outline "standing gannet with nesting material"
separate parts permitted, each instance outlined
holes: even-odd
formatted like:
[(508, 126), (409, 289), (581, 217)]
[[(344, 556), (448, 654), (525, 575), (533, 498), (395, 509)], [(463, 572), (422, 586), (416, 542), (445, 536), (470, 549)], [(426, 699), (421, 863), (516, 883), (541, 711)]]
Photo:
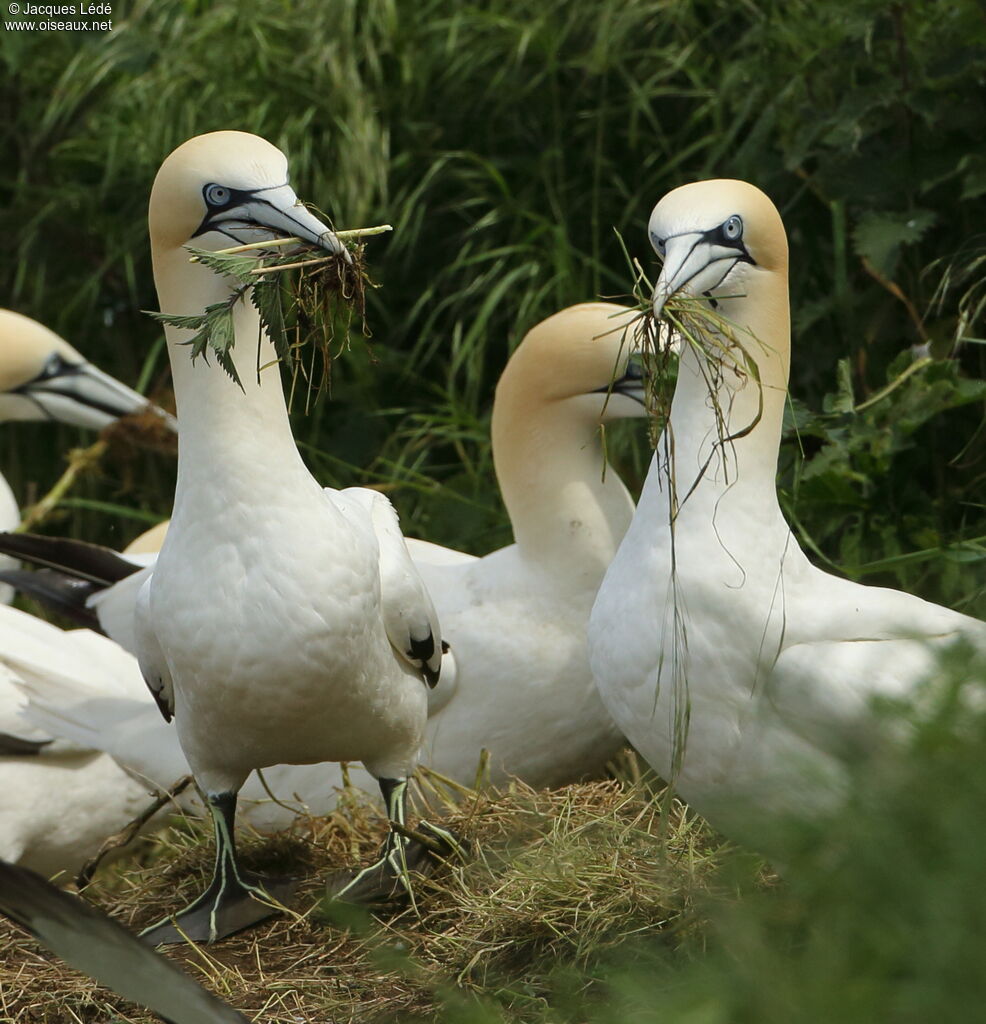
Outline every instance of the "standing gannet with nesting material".
[[(0, 422), (49, 420), (99, 431), (123, 415), (153, 410), (172, 426), (174, 421), (170, 416), (149, 403), (146, 398), (97, 368), (58, 335), (31, 318), (7, 309), (0, 309)], [(0, 473), (0, 530), (14, 529), (20, 521), (18, 504), (5, 478)], [(9, 602), (13, 594), (9, 586), (0, 584), (0, 601)], [(0, 556), (0, 568), (6, 569), (15, 563), (10, 559)]]
[[(308, 473), (292, 438), (274, 346), (260, 327), (258, 312), (247, 299), (234, 304), (235, 347), (230, 352), (243, 384), (239, 387), (216, 361), (192, 360), (186, 345), (190, 331), (166, 327), (179, 421), (179, 466), (173, 518), (153, 574), (139, 593), (136, 615), (138, 658), (145, 677), (165, 717), (174, 717), (184, 752), (214, 816), (217, 856), (213, 881), (203, 895), (178, 916), (177, 927), (165, 922), (146, 933), (149, 941), (214, 940), (272, 914), (262, 887), (238, 867), (233, 836), (237, 793), (252, 769), (283, 763), (360, 760), (378, 780), (391, 820), (403, 823), (407, 777), (414, 768), (427, 717), (426, 684), (438, 677), (441, 655), (436, 615), (405, 551), (399, 573), (387, 570), (383, 587), (397, 581), (397, 591), (381, 590), (382, 552), (391, 559), (403, 549), (392, 508), (380, 494), (368, 493), (364, 501), (327, 494)], [(187, 244), (210, 249), (276, 236), (297, 235), (333, 253), (345, 253), (336, 236), (300, 203), (289, 185), (286, 157), (256, 135), (225, 131), (192, 138), (169, 155), (156, 175), (148, 212), (154, 272), (162, 312), (192, 315), (229, 298), (236, 282), (188, 259)], [(392, 831), (381, 859), (341, 892), (347, 898), (386, 869), (399, 879), (406, 839)]]
[(781, 218), (770, 200), (754, 186), (738, 181), (706, 181), (677, 188), (660, 201), (650, 218), (650, 238), (663, 263), (653, 300), (656, 317), (674, 295), (704, 296), (721, 323), (682, 348), (670, 419), (655, 453), (632, 524), (600, 588), (589, 626), (590, 662), (606, 705), (629, 739), (661, 775), (674, 780), (681, 795), (727, 831), (739, 829), (750, 808), (801, 813), (832, 804), (845, 780), (841, 759), (849, 745), (874, 742), (873, 697), (908, 693), (934, 672), (938, 654), (961, 637), (986, 650), (986, 624), (898, 591), (860, 585), (815, 569), (803, 554), (779, 510), (775, 478), (790, 359), (787, 240)]
[[(601, 422), (644, 415), (644, 388), (625, 333), (633, 314), (622, 306), (589, 302), (560, 311), (531, 329), (511, 357), (497, 386), (492, 419), (493, 460), (516, 542), (481, 558), (410, 538), (406, 545), (436, 604), (443, 632), (454, 652), (455, 666), (429, 694), (429, 721), (421, 760), (463, 784), (473, 783), (481, 750), (488, 750), (490, 776), (497, 784), (514, 775), (535, 786), (558, 785), (600, 772), (622, 744), (622, 736), (603, 707), (589, 671), (584, 633), (596, 590), (633, 515), (633, 501), (619, 477), (606, 466), (600, 435)], [(34, 686), (31, 695), (35, 710), (73, 720), (82, 730), (70, 734), (110, 752), (122, 763), (158, 779), (147, 763), (146, 734), (132, 731), (136, 720), (157, 714), (117, 694), (112, 703), (87, 693), (76, 700)], [(89, 599), (94, 608), (80, 610), (125, 646), (133, 643), (133, 599), (145, 576), (105, 551), (107, 584), (119, 573), (132, 573)], [(342, 780), (323, 768), (285, 765), (264, 772), (275, 793), (296, 796), (315, 814), (333, 809)], [(21, 536), (0, 539), (28, 559), (40, 556), (57, 565), (59, 541)], [(250, 810), (250, 822), (278, 828), (290, 823), (291, 811), (269, 801)], [(164, 533), (157, 527), (145, 539), (144, 559)], [(79, 552), (91, 574), (99, 553), (85, 548)], [(373, 790), (373, 780), (351, 770), (352, 782)], [(247, 784), (251, 796), (262, 800), (263, 790), (251, 779)]]

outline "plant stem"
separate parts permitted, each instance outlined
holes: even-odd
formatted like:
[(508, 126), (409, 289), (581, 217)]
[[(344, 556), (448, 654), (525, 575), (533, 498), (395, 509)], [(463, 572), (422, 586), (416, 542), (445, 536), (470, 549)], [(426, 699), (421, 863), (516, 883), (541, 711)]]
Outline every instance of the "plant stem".
[[(214, 251), (216, 255), (233, 255), (258, 249), (267, 249), (278, 248), (298, 244), (303, 244), (306, 240), (293, 236), (291, 237), (254, 242)], [(348, 229), (334, 232), (337, 238), (344, 240), (382, 234), (393, 230), (392, 225), (386, 224), (364, 228)], [(189, 262), (197, 262), (197, 257), (191, 257)]]
[(27, 532), (39, 525), (51, 514), (81, 474), (96, 466), (107, 449), (107, 441), (99, 440), (87, 448), (71, 450), (68, 456), (69, 465), (55, 484), (41, 499), (27, 510), (22, 521), (13, 532)]

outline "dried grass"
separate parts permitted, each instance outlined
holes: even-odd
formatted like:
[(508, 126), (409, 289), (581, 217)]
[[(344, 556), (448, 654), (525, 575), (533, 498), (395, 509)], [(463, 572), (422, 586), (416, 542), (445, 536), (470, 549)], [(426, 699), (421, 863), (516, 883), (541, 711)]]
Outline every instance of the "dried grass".
[[(451, 994), (493, 996), (506, 1008), (544, 1004), (559, 966), (583, 969), (629, 937), (663, 937), (674, 947), (702, 931), (697, 903), (707, 892), (723, 851), (709, 831), (674, 800), (665, 818), (661, 796), (633, 779), (578, 784), (552, 791), (536, 791), (516, 782), (504, 790), (466, 795), (447, 823), (471, 840), (475, 857), (463, 866), (444, 868), (431, 878), (416, 878), (416, 906), (384, 921), (353, 914), (326, 924), (315, 912), (281, 917), (213, 947), (172, 947), (167, 954), (216, 993), (258, 1020), (278, 1024), (302, 1021), (372, 1021), (413, 1016), (432, 1018)], [(29, 937), (5, 924), (0, 927), (0, 1021), (21, 1024), (38, 1021), (117, 1021), (140, 1024), (154, 1019), (56, 962)], [(135, 930), (182, 905), (202, 886), (211, 868), (211, 838), (202, 822), (189, 821), (147, 842), (141, 855), (109, 869), (87, 892), (87, 897)], [(299, 818), (291, 832), (271, 837), (246, 836), (242, 843), (243, 860), (250, 869), (305, 877), (293, 906), (313, 909), (320, 899), (326, 876), (371, 856), (384, 836), (385, 824), (374, 809), (346, 800), (331, 818)]]

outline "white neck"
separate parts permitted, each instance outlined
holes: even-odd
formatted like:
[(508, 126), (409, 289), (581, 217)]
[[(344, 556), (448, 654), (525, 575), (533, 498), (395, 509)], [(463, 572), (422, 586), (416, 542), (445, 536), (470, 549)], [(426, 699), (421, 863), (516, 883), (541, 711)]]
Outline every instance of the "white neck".
[(18, 526), (20, 522), (19, 508), (15, 497), (5, 477), (0, 474), (0, 529), (7, 531), (12, 530)]
[[(7, 531), (15, 529), (20, 524), (20, 515), (17, 502), (5, 478), (0, 474), (0, 529)], [(12, 600), (14, 595), (13, 588), (6, 584), (0, 584), (0, 603), (9, 604)], [(16, 568), (18, 564), (16, 560), (7, 556), (0, 556), (0, 569), (11, 569)]]
[[(711, 357), (684, 343), (669, 423), (658, 445), (656, 459), (666, 481), (668, 469), (665, 455), (672, 452), (675, 492), (678, 504), (686, 500), (702, 506), (728, 492), (767, 495), (776, 506), (775, 478), (787, 391), (790, 344), (790, 331), (786, 276), (776, 272), (753, 281), (746, 297), (722, 302), (722, 312), (736, 325), (735, 334), (741, 348), (733, 347), (724, 365), (710, 343)], [(733, 359), (737, 370), (728, 365)]]
[(602, 578), (633, 516), (633, 501), (615, 471), (606, 468), (601, 444), (599, 423), (589, 410), (602, 406), (599, 396), (580, 396), (546, 403), (512, 391), (504, 391), (501, 384), (494, 407), (492, 426), (494, 461), (498, 480), (517, 544), (528, 562), (549, 566), (553, 572), (569, 571), (574, 575)]
[[(187, 342), (194, 332), (166, 327), (179, 423), (179, 452), (175, 510), (177, 517), (192, 486), (201, 495), (248, 493), (255, 497), (258, 487), (274, 491), (300, 477), (311, 479), (297, 450), (290, 428), (275, 351), (266, 333), (260, 334), (259, 314), (246, 295), (234, 305), (235, 346), (230, 353), (242, 382), (242, 390), (212, 357), (193, 360)], [(210, 304), (227, 300), (235, 283), (198, 264), (191, 264), (184, 248), (154, 253), (154, 270), (161, 310), (169, 314), (198, 315)], [(257, 366), (265, 367), (258, 376)]]

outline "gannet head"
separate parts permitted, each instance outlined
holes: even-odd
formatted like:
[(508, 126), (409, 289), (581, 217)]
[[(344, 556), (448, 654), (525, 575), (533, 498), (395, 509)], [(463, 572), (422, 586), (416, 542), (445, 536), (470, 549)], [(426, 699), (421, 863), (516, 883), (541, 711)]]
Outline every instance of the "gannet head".
[(584, 303), (564, 309), (541, 322), (530, 330), (512, 357), (501, 379), (498, 391), (524, 388), (532, 401), (542, 404), (566, 402), (580, 405), (595, 422), (646, 415), (643, 373), (637, 359), (632, 357), (632, 339), (625, 329), (634, 316), (634, 311), (610, 303)]
[(290, 184), (286, 156), (263, 138), (239, 131), (219, 131), (192, 138), (173, 151), (161, 165), (151, 190), (149, 221), (152, 247), (157, 251), (180, 248), (190, 243), (202, 249), (216, 249), (279, 237), (297, 236), (332, 253), (341, 253), (349, 260), (349, 253), (332, 231), (301, 204)]
[(25, 316), (9, 310), (0, 310), (0, 420), (55, 420), (91, 429), (102, 429), (121, 416), (151, 408), (145, 398), (95, 367), (70, 345), (47, 328)]
[(770, 199), (754, 185), (738, 180), (720, 179), (683, 185), (664, 196), (653, 210), (649, 224), (649, 240), (664, 263), (653, 296), (654, 315), (659, 318), (667, 300), (676, 293), (708, 297), (714, 306), (744, 297), (759, 275), (787, 271), (787, 241), (781, 217)]

